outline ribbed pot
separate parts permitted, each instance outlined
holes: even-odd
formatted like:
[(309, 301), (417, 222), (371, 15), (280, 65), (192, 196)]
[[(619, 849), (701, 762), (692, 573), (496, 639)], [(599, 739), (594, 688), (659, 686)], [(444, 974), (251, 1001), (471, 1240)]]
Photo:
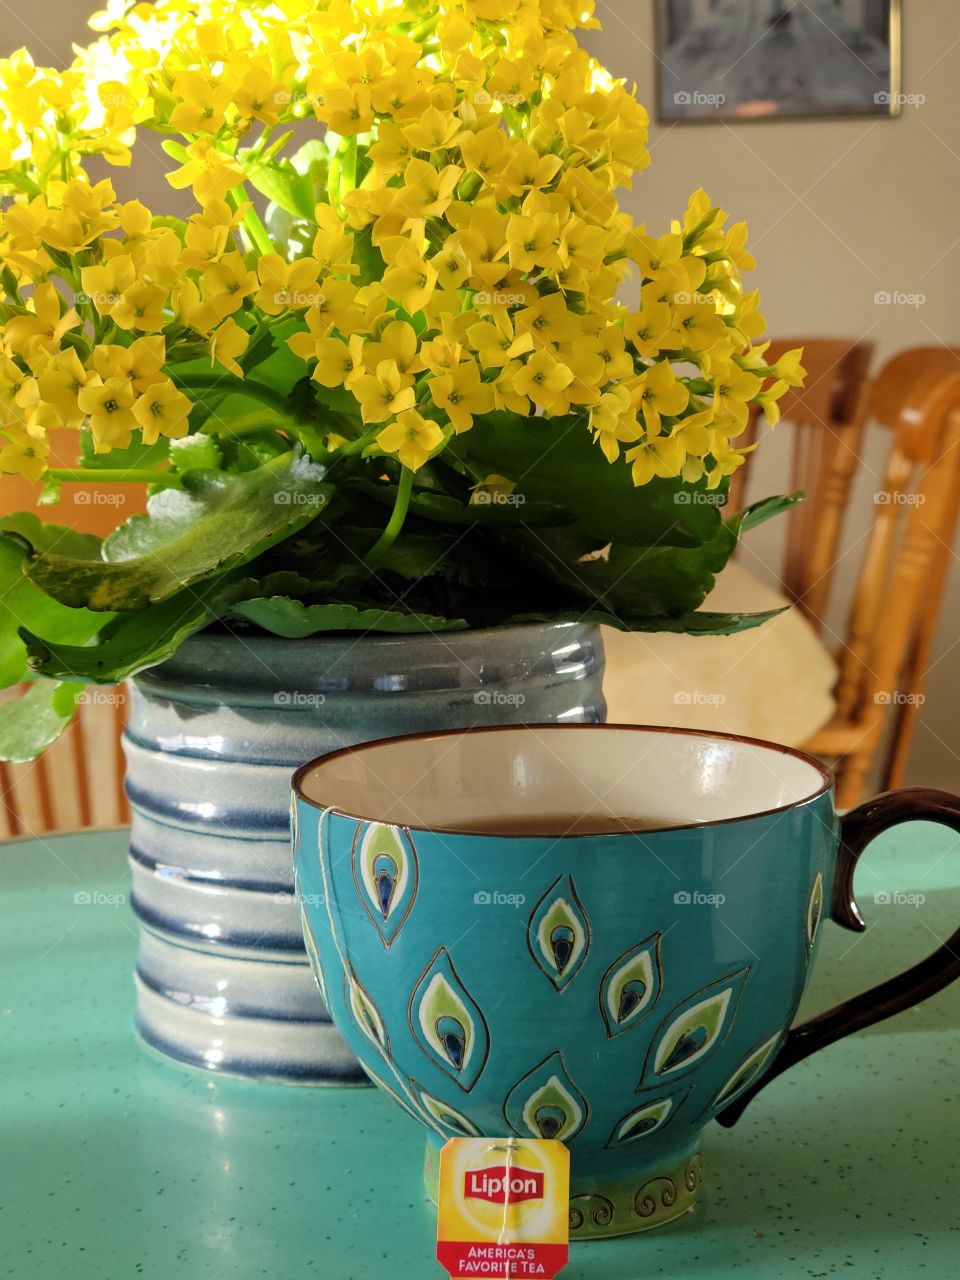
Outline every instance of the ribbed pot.
[(140, 937), (136, 976), (138, 1030), (151, 1047), (184, 1063), (248, 1078), (308, 1084), (359, 1083), (366, 1079), (329, 1020), (307, 962), (294, 895), (289, 839), (290, 775), (299, 764), (332, 749), (396, 734), (485, 724), (596, 721), (604, 719), (602, 642), (597, 628), (577, 623), (406, 637), (347, 637), (294, 640), (204, 632), (186, 642), (172, 659), (133, 680), (131, 715), (125, 736), (128, 793), (133, 810), (130, 858)]

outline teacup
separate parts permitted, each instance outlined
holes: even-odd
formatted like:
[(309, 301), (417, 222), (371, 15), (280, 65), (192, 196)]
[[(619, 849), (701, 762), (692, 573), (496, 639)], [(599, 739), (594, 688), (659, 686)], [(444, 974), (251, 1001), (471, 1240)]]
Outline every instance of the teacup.
[(571, 1149), (571, 1238), (618, 1235), (662, 1225), (693, 1208), (702, 1184), (701, 1131), (712, 1118), (731, 1125), (763, 1084), (819, 1047), (916, 1003), (960, 976), (960, 932), (923, 963), (801, 1026), (791, 1029), (816, 950), (823, 915), (854, 931), (865, 927), (851, 891), (857, 857), (877, 833), (905, 819), (930, 818), (960, 829), (960, 800), (939, 791), (890, 792), (841, 818), (835, 812), (830, 777), (815, 759), (777, 745), (717, 734), (608, 724), (477, 729), (398, 738), (349, 748), (303, 766), (294, 777), (294, 855), (308, 952), (333, 1019), (371, 1078), (428, 1129), (426, 1185), (435, 1188), (438, 1149), (453, 1135), (561, 1138)]

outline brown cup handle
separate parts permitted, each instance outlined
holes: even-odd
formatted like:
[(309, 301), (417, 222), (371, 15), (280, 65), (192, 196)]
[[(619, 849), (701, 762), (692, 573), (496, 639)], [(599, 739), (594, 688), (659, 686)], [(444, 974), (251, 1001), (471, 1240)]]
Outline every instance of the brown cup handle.
[[(817, 1051), (846, 1036), (920, 1003), (960, 977), (960, 928), (945, 943), (916, 965), (788, 1031), (780, 1051), (763, 1077), (715, 1117), (722, 1126), (731, 1127), (762, 1088), (785, 1070)], [(960, 833), (960, 797), (934, 789), (912, 788), (886, 792), (845, 815), (841, 820), (840, 843), (830, 905), (830, 918), (851, 931), (862, 932), (867, 928), (853, 894), (854, 872), (864, 848), (880, 833), (904, 821), (923, 820), (938, 822)]]

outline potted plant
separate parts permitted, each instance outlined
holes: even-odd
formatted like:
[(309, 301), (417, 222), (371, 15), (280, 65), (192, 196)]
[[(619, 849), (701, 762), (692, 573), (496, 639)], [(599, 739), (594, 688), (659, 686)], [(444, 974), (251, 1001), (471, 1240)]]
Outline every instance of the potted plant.
[[(113, 0), (91, 23), (101, 34), (64, 71), (34, 66), (25, 50), (0, 64), (0, 467), (40, 484), (40, 504), (56, 504), (61, 486), (146, 485), (148, 506), (101, 541), (28, 512), (2, 517), (3, 684), (28, 683), (23, 697), (0, 708), (0, 747), (7, 760), (33, 758), (65, 727), (85, 683), (135, 682), (128, 746), (135, 906), (144, 924), (138, 974), (141, 1029), (165, 1052), (217, 1069), (303, 1080), (356, 1078), (311, 986), (290, 891), (285, 808), (289, 768), (325, 748), (393, 732), (493, 721), (601, 717), (599, 626), (712, 634), (758, 625), (765, 618), (698, 611), (743, 529), (789, 504), (780, 498), (725, 519), (727, 479), (744, 459), (736, 441), (754, 404), (775, 420), (777, 397), (802, 378), (799, 352), (768, 365), (757, 293), (743, 290), (747, 233), (699, 190), (669, 231), (653, 235), (619, 209), (615, 193), (648, 164), (646, 111), (575, 42), (574, 28), (595, 25), (592, 0), (467, 0), (441, 8), (429, 0), (279, 0), (254, 7), (232, 0)], [(171, 185), (196, 201), (182, 218), (119, 197), (103, 171), (148, 137), (161, 138)], [(51, 445), (75, 439), (76, 465), (51, 464)]]

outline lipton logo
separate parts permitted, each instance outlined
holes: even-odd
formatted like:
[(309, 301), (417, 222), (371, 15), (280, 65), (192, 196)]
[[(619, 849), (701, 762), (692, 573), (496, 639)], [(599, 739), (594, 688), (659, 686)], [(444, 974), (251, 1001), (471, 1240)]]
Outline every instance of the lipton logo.
[(495, 1166), (482, 1169), (466, 1171), (464, 1178), (464, 1198), (480, 1199), (493, 1203), (514, 1203), (542, 1199), (544, 1194), (544, 1176), (542, 1172), (523, 1169), (518, 1167)]

